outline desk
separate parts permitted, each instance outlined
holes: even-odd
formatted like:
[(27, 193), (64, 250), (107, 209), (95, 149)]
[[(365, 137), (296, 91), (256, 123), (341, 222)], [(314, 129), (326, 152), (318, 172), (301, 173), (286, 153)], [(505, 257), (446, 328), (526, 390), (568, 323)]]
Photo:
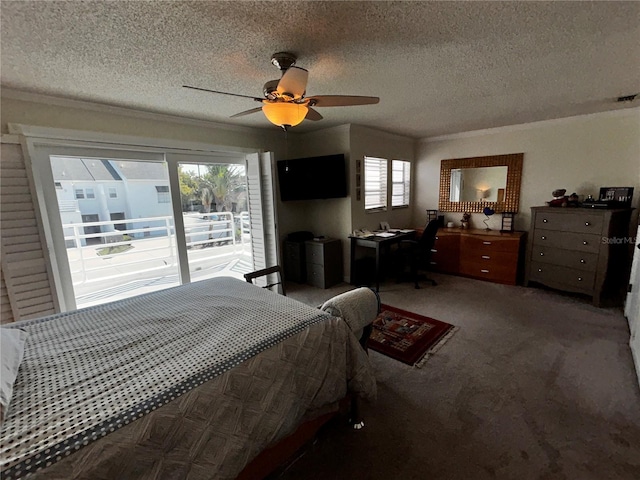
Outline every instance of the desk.
[(376, 292), (379, 291), (380, 271), (380, 262), (381, 252), (382, 248), (387, 249), (392, 245), (400, 242), (401, 240), (414, 239), (415, 231), (413, 231), (406, 233), (397, 233), (393, 236), (387, 237), (374, 236), (366, 237), (349, 236), (351, 244), (350, 253), (350, 275), (352, 280), (354, 277), (356, 257), (355, 259), (356, 246), (375, 249), (375, 272)]

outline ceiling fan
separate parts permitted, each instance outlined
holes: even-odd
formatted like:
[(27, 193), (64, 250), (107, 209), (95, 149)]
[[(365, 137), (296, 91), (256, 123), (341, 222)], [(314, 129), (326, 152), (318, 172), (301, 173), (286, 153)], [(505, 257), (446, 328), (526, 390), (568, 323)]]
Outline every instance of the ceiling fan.
[(328, 107), (378, 104), (379, 97), (339, 95), (321, 95), (305, 97), (308, 74), (306, 69), (294, 66), (297, 59), (295, 55), (285, 52), (279, 52), (272, 55), (271, 63), (282, 71), (282, 77), (278, 80), (273, 80), (266, 82), (263, 88), (264, 98), (255, 97), (244, 95), (213, 90), (187, 85), (182, 86), (186, 88), (220, 94), (246, 98), (262, 103), (262, 106), (241, 112), (232, 116), (234, 118), (262, 111), (270, 122), (285, 129), (299, 124), (305, 119), (316, 121), (324, 118), (312, 107)]

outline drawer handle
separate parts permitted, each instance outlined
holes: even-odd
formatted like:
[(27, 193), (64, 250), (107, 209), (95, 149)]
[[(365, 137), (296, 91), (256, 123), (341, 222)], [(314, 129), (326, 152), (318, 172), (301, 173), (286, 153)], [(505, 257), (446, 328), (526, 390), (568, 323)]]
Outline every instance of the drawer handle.
[(583, 259), (580, 259), (580, 263), (584, 264), (587, 262)]
[(483, 269), (481, 269), (481, 272), (484, 273), (489, 273), (489, 270)]
[(490, 256), (484, 255), (483, 254), (481, 258), (484, 259), (490, 259)]
[(544, 256), (544, 253), (542, 252), (541, 251), (540, 256)]
[(483, 241), (483, 244), (486, 245), (490, 245), (493, 243), (489, 241)]
[(546, 236), (541, 236), (541, 238), (542, 240), (546, 240)]
[(548, 221), (545, 217), (545, 219), (543, 219), (543, 223), (548, 223)]
[(591, 225), (590, 222), (586, 221), (588, 222), (585, 222), (585, 226), (590, 226)]
[(578, 281), (583, 281), (583, 278), (582, 277), (578, 277)]
[(542, 272), (542, 268), (538, 268), (538, 272)]
[(583, 245), (586, 245), (584, 246), (588, 245), (588, 241), (583, 241)]

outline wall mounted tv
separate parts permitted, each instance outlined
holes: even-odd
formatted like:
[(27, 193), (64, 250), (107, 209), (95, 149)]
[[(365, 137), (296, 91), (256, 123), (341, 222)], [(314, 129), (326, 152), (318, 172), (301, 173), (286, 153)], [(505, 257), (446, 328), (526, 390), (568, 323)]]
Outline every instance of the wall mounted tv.
[(277, 161), (281, 201), (339, 198), (347, 196), (347, 182), (345, 168), (345, 158), (343, 154), (320, 156)]

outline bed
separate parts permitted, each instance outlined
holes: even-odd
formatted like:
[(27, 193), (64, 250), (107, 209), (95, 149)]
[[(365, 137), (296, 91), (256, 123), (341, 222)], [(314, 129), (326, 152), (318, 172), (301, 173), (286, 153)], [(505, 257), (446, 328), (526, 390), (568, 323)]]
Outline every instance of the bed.
[(3, 479), (26, 478), (45, 479), (96, 478), (158, 479), (173, 478), (235, 479), (258, 454), (292, 434), (300, 425), (336, 410), (340, 400), (351, 394), (368, 400), (375, 397), (375, 380), (366, 355), (349, 325), (342, 318), (236, 279), (224, 277), (190, 284), (86, 309), (13, 324), (5, 328), (25, 330), (28, 335), (11, 402), (0, 431), (0, 459)]

